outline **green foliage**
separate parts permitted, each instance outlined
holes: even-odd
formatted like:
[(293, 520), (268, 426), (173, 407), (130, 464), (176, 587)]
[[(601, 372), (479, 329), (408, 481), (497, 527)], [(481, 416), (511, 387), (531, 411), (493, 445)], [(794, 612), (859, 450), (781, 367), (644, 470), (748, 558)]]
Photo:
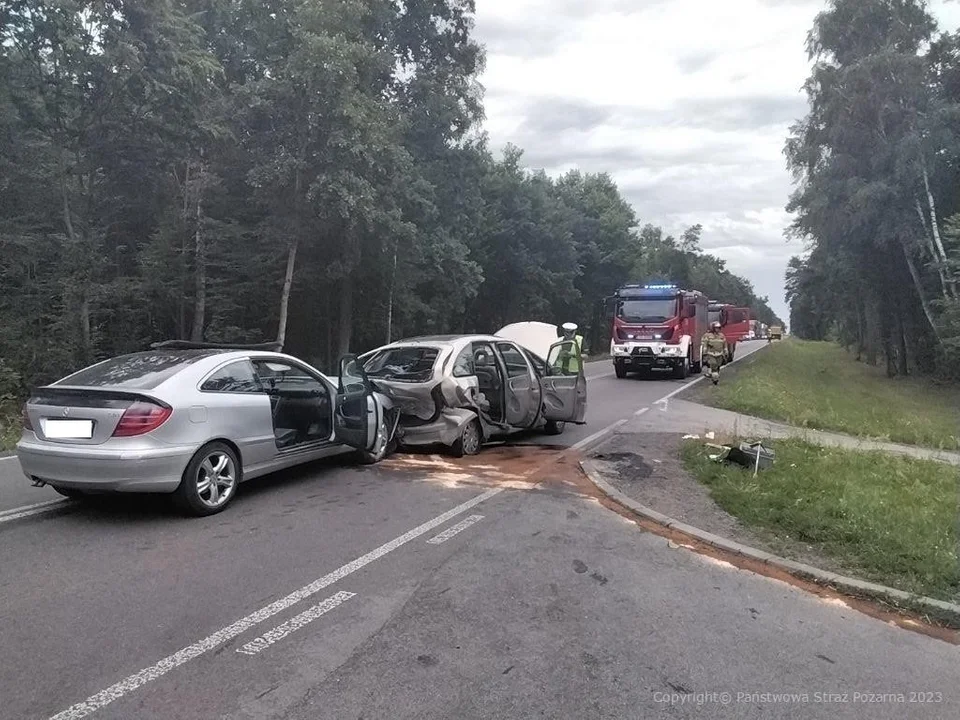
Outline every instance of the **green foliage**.
[(809, 244), (809, 256), (792, 260), (787, 279), (792, 328), (799, 336), (811, 339), (837, 338), (871, 365), (885, 359), (889, 375), (952, 369), (960, 358), (960, 328), (955, 321), (960, 303), (960, 246), (950, 240), (953, 227), (948, 219), (960, 210), (960, 136), (960, 34), (937, 34), (936, 24), (922, 0), (832, 0), (816, 20), (807, 46), (814, 64), (806, 87), (811, 109), (807, 117), (793, 127), (785, 151), (799, 184), (788, 208), (797, 214), (792, 233)]
[(708, 449), (697, 442), (688, 442), (682, 449), (685, 464), (709, 490), (716, 503), (749, 526), (771, 532), (782, 540), (798, 542), (834, 559), (841, 568), (880, 583), (919, 594), (954, 600), (960, 592), (956, 514), (958, 487), (956, 469), (951, 465), (873, 452), (862, 452), (814, 446), (797, 440), (775, 441), (776, 463), (754, 479), (752, 472), (742, 467), (711, 461)]
[(705, 396), (706, 402), (717, 407), (784, 422), (799, 427), (838, 431), (853, 435), (942, 449), (960, 450), (960, 394), (955, 387), (944, 385), (925, 378), (887, 378), (876, 369), (854, 361), (849, 353), (831, 343), (791, 339), (779, 343), (738, 363), (734, 372)]
[(678, 244), (651, 226), (638, 234), (635, 214), (608, 175), (573, 172), (556, 179), (523, 169), (521, 150), (509, 146), (498, 160), (475, 131), (483, 111), (478, 77), (484, 52), (471, 36), (475, 4), (468, 0), (392, 3), (367, 0), (146, 0), (134, 3), (20, 0), (5, 5), (0, 39), (0, 355), (18, 375), (18, 388), (54, 379), (79, 365), (169, 337), (250, 342), (283, 337), (286, 349), (331, 370), (339, 353), (418, 333), (490, 331), (516, 319), (575, 320), (596, 334), (606, 332), (600, 301), (625, 281), (685, 269), (681, 279), (720, 299), (770, 310), (747, 283), (699, 248), (700, 227), (689, 229)]

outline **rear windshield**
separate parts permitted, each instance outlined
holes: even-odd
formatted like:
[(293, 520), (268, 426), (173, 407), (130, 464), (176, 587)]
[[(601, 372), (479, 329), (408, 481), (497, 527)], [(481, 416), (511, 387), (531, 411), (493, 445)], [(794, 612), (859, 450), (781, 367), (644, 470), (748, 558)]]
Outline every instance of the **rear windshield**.
[(392, 348), (386, 348), (375, 353), (365, 361), (364, 369), (369, 378), (410, 382), (426, 382), (431, 379), (435, 363), (440, 353), (439, 348), (424, 346), (403, 346)]
[(147, 390), (155, 388), (178, 372), (202, 358), (213, 354), (217, 351), (156, 351), (137, 353), (116, 357), (86, 368), (55, 383), (57, 385), (91, 387), (107, 387), (114, 386)]

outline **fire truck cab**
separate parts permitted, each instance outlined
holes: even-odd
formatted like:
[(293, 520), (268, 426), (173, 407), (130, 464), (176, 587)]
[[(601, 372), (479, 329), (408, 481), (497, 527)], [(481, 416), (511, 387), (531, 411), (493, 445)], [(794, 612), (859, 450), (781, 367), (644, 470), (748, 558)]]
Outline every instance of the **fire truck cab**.
[(653, 369), (671, 369), (674, 378), (681, 379), (688, 377), (691, 372), (699, 372), (701, 366), (700, 349), (702, 337), (708, 330), (708, 299), (698, 291), (683, 290), (672, 284), (635, 285), (622, 286), (614, 295), (615, 306), (610, 349), (616, 376), (623, 379), (631, 372), (648, 372)]

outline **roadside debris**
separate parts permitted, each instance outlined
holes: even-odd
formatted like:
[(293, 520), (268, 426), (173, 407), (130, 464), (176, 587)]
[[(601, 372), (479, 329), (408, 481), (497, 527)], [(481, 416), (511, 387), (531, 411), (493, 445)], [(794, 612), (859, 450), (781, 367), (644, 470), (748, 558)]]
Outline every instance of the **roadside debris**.
[(748, 443), (740, 443), (737, 447), (707, 443), (707, 447), (715, 449), (721, 452), (709, 455), (710, 459), (716, 462), (731, 462), (753, 470), (753, 475), (756, 476), (761, 469), (767, 469), (773, 465), (775, 458), (775, 450), (764, 446), (763, 441)]

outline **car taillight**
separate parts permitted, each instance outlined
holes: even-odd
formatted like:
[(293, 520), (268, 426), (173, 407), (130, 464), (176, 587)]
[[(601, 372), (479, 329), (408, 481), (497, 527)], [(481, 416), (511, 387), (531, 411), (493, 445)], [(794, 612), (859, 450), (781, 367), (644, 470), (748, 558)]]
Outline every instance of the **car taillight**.
[(21, 417), (23, 430), (33, 431), (34, 429), (27, 410), (27, 406), (28, 405), (24, 404)]
[(138, 400), (127, 408), (117, 425), (113, 433), (113, 437), (127, 437), (141, 435), (152, 431), (161, 426), (172, 414), (172, 408)]

